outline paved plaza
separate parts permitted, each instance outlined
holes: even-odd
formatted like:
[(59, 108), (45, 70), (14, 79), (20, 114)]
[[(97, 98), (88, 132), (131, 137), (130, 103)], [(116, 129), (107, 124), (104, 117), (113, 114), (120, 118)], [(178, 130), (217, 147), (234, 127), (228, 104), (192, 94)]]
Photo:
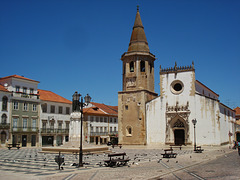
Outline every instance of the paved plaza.
[[(206, 165), (215, 160), (221, 158), (227, 158), (222, 160), (223, 162), (228, 160), (230, 164), (235, 158), (238, 163), (240, 158), (237, 154), (237, 151), (231, 149), (227, 146), (209, 147), (203, 147), (204, 149), (203, 153), (194, 153), (192, 146), (183, 146), (182, 150), (174, 148), (174, 152), (177, 153), (177, 157), (168, 159), (162, 157), (161, 155), (168, 146), (156, 147), (134, 146), (123, 146), (123, 148), (116, 147), (109, 149), (113, 152), (125, 152), (131, 160), (129, 162), (127, 166), (119, 167), (104, 167), (104, 160), (108, 159), (107, 153), (91, 154), (86, 154), (83, 159), (86, 164), (81, 168), (77, 168), (73, 165), (78, 163), (78, 155), (72, 154), (64, 154), (64, 164), (62, 169), (58, 171), (58, 166), (54, 159), (57, 154), (42, 153), (40, 148), (21, 148), (18, 150), (13, 148), (9, 150), (6, 148), (0, 148), (0, 179), (57, 179), (61, 180), (90, 179), (92, 180), (97, 179), (174, 179), (209, 179), (206, 177), (210, 177), (211, 172), (216, 172), (215, 166), (206, 169)], [(200, 167), (203, 167), (204, 171), (198, 172)], [(234, 174), (233, 179), (239, 179)], [(239, 169), (240, 162), (239, 164), (235, 164)], [(229, 179), (230, 175), (226, 177)]]

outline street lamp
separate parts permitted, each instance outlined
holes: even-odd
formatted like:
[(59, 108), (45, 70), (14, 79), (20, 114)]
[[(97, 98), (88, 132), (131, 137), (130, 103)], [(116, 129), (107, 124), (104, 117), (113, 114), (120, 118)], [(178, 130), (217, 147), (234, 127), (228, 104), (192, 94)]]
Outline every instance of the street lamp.
[(197, 120), (195, 119), (193, 119), (192, 122), (194, 126), (194, 151), (196, 151), (196, 135), (195, 126), (197, 122)]
[[(79, 110), (81, 114), (81, 118), (80, 133), (80, 147), (79, 158), (79, 162), (78, 167), (83, 167), (82, 156), (83, 156), (82, 145), (82, 130), (83, 122), (82, 124), (83, 120), (83, 107), (88, 105), (90, 103), (91, 99), (91, 98), (88, 94), (84, 97), (85, 103), (83, 103), (83, 96), (82, 98), (80, 93), (79, 95), (77, 91), (73, 94), (72, 98), (73, 96), (73, 101), (72, 106), (73, 112), (79, 112)], [(81, 96), (81, 100), (79, 103), (80, 98)]]

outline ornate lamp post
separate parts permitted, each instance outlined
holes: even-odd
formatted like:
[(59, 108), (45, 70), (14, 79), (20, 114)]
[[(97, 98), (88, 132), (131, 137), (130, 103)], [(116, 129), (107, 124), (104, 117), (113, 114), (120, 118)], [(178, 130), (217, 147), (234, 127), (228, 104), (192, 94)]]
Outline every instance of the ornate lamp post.
[[(79, 112), (79, 110), (81, 114), (81, 118), (80, 133), (80, 147), (79, 158), (79, 162), (78, 167), (83, 167), (82, 156), (83, 156), (82, 145), (82, 134), (83, 118), (83, 107), (88, 105), (90, 103), (91, 99), (91, 98), (88, 94), (84, 97), (85, 103), (83, 101), (83, 96), (82, 98), (80, 93), (79, 95), (77, 91), (73, 94), (72, 98), (73, 96), (73, 101), (72, 106), (73, 112)], [(79, 103), (80, 98), (81, 96), (81, 100)]]
[(196, 151), (196, 133), (195, 126), (197, 122), (197, 120), (195, 119), (193, 119), (192, 122), (194, 126), (194, 151)]

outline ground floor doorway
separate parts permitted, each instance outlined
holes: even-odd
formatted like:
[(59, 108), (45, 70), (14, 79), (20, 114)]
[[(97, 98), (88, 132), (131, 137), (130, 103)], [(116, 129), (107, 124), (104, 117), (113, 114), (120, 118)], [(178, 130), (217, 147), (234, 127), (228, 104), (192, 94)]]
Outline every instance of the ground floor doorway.
[(26, 147), (27, 145), (27, 135), (22, 135), (22, 147)]
[(5, 144), (6, 140), (6, 138), (7, 136), (5, 131), (2, 131), (1, 134), (1, 144)]
[(32, 135), (31, 138), (31, 146), (36, 146), (36, 135)]
[(53, 146), (54, 144), (53, 145), (54, 141), (54, 136), (42, 136), (42, 146)]
[(175, 129), (174, 132), (174, 141), (175, 145), (184, 145), (185, 143), (185, 130), (183, 129)]

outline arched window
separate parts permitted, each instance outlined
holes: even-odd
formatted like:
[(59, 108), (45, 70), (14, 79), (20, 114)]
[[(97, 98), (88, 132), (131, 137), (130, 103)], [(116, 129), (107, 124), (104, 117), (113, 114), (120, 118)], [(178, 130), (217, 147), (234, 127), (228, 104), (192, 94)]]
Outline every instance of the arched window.
[(5, 95), (2, 99), (2, 109), (3, 111), (7, 111), (7, 107), (8, 99)]
[(6, 114), (3, 114), (1, 118), (1, 122), (2, 124), (6, 124), (7, 122), (7, 118)]
[(141, 61), (140, 64), (141, 72), (145, 72), (145, 61)]
[(130, 72), (134, 72), (134, 62), (132, 60), (130, 63)]

